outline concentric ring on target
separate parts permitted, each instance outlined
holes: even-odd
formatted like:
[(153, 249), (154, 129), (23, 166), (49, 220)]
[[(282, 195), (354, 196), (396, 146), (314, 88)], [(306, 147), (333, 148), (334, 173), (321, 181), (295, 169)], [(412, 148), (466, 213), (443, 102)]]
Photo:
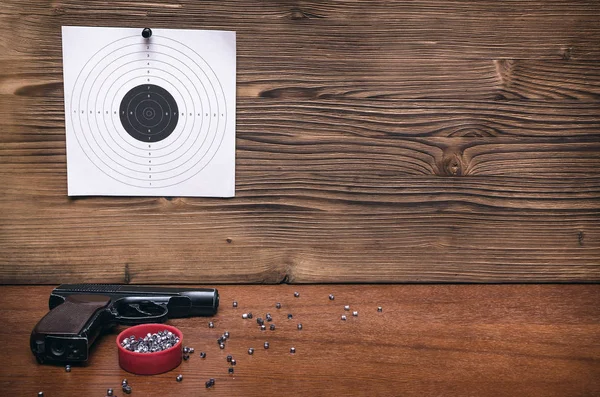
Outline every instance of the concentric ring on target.
[(110, 177), (127, 185), (148, 188), (173, 186), (190, 179), (210, 163), (221, 146), (227, 127), (227, 105), (224, 91), (217, 75), (209, 64), (191, 48), (176, 40), (155, 33), (150, 44), (137, 35), (125, 37), (109, 43), (94, 54), (83, 67), (74, 84), (69, 105), (72, 113), (71, 123), (76, 139), (84, 153), (97, 168)]

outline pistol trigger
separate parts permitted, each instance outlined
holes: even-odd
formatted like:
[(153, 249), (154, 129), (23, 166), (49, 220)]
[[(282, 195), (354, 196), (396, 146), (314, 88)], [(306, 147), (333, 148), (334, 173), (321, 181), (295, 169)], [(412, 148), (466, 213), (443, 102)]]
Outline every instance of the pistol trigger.
[(122, 310), (118, 310), (119, 314), (117, 321), (122, 324), (137, 324), (155, 322), (163, 322), (167, 320), (168, 310), (166, 305), (157, 304), (151, 301), (142, 301), (138, 302), (130, 302), (121, 306)]
[(141, 309), (139, 304), (129, 304), (128, 306), (133, 309), (137, 312), (145, 316), (153, 316), (154, 314), (147, 312)]

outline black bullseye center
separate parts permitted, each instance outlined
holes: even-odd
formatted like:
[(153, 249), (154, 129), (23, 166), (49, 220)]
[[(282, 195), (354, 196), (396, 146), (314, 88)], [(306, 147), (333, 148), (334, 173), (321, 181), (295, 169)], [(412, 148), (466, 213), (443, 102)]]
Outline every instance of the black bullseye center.
[[(156, 101), (152, 99), (144, 99), (143, 101), (139, 102), (135, 109), (134, 114), (141, 126), (145, 128), (155, 128), (162, 120), (162, 113), (154, 109), (162, 108), (166, 105), (159, 103), (162, 101)], [(147, 129), (146, 131), (141, 131), (147, 133)]]
[(151, 119), (155, 117), (155, 111), (151, 108), (148, 107), (143, 110), (143, 114), (146, 119)]
[(119, 114), (121, 123), (127, 133), (138, 141), (145, 142), (158, 142), (166, 138), (173, 132), (177, 125), (179, 114), (177, 103), (171, 94), (166, 90), (159, 86), (151, 84), (145, 84), (134, 87), (126, 93), (121, 102)]

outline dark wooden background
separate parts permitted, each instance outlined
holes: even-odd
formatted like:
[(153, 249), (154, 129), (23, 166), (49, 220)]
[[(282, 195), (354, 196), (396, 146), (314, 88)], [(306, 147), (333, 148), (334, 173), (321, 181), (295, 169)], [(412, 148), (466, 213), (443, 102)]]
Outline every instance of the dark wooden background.
[[(545, 282), (600, 281), (600, 2), (595, 0), (501, 1), (204, 1), (186, 0), (166, 2), (4, 0), (0, 9), (0, 283), (54, 283), (71, 281), (148, 283), (289, 282)], [(237, 184), (235, 199), (175, 198), (67, 198), (60, 25), (225, 29), (238, 32), (237, 142)]]

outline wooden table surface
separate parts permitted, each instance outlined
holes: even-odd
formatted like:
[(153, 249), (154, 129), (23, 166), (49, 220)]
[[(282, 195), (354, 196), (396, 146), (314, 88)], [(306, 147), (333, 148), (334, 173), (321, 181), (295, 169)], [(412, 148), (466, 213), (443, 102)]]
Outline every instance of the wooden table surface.
[[(221, 306), (214, 319), (215, 329), (208, 328), (209, 318), (178, 319), (169, 322), (183, 331), (186, 345), (193, 346), (197, 351), (176, 370), (158, 376), (139, 376), (128, 374), (119, 368), (115, 340), (118, 330), (102, 337), (95, 347), (87, 366), (74, 366), (71, 373), (66, 373), (63, 366), (39, 366), (28, 348), (29, 334), (36, 323), (47, 311), (47, 302), (51, 287), (0, 286), (0, 345), (4, 351), (0, 382), (1, 394), (7, 396), (35, 396), (38, 391), (44, 391), (46, 397), (104, 396), (107, 388), (112, 387), (122, 396), (119, 386), (122, 379), (127, 377), (133, 389), (133, 396), (197, 396), (201, 395), (244, 396), (320, 395), (449, 396), (600, 396), (600, 285), (380, 285), (220, 286)], [(276, 331), (260, 331), (255, 320), (243, 320), (240, 315), (249, 310), (256, 316), (271, 312)], [(226, 330), (232, 334), (223, 351), (219, 349), (215, 339)], [(233, 376), (227, 374), (226, 354), (232, 354), (238, 363)], [(208, 392), (203, 382), (212, 377), (216, 379), (216, 385)], [(342, 308), (347, 304), (360, 313), (356, 319)], [(185, 376), (181, 384), (175, 381), (176, 374)], [(257, 349), (252, 357), (246, 353), (249, 347)], [(263, 350), (264, 341), (270, 341), (270, 350)], [(291, 346), (298, 350), (294, 356), (288, 352)], [(345, 323), (340, 320), (342, 314), (350, 315)], [(327, 299), (330, 292), (336, 296), (334, 302)], [(304, 324), (301, 332), (295, 328), (298, 322)], [(280, 301), (283, 306), (279, 311), (273, 306)], [(199, 357), (200, 350), (207, 353), (205, 360)], [(239, 302), (239, 308), (232, 308), (233, 299)], [(291, 321), (286, 318), (289, 312), (295, 316)], [(377, 313), (377, 306), (383, 306), (383, 313)], [(300, 292), (300, 298), (293, 297), (294, 291)]]

